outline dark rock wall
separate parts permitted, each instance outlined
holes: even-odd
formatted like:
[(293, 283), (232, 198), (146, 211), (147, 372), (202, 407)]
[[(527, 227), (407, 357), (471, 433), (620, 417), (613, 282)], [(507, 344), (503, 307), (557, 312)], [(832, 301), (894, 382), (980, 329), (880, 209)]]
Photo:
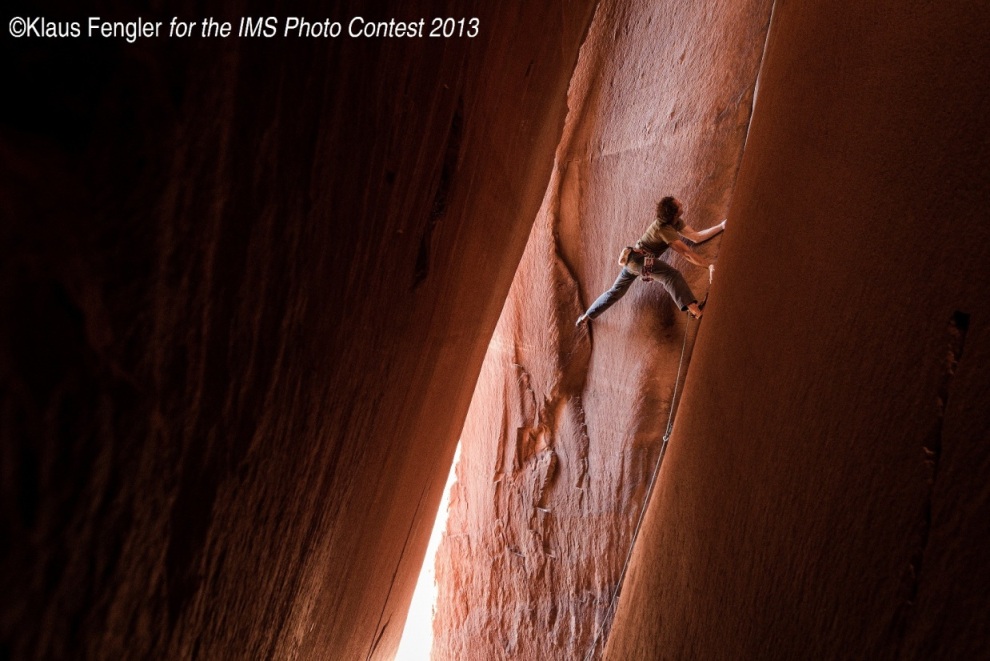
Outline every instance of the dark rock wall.
[(990, 624), (990, 487), (990, 370), (990, 235), (986, 207), (990, 194), (990, 93), (982, 82), (990, 55), (990, 8), (983, 3), (777, 2), (757, 103), (707, 313), (697, 341), (682, 407), (626, 584), (606, 656), (610, 658), (798, 659), (986, 659)]
[[(593, 3), (477, 3), (456, 7), (457, 16), (479, 16), (481, 35), (473, 40), (277, 39), (205, 41), (14, 40), (3, 36), (5, 102), (0, 113), (0, 329), (2, 524), (0, 655), (6, 658), (378, 658), (394, 650), (474, 381), (548, 180), (565, 113), (565, 92)], [(9, 14), (58, 18), (226, 18), (277, 13), (261, 3), (151, 3), (126, 7), (108, 1), (85, 9), (57, 3), (14, 3)], [(345, 19), (372, 11), (356, 2), (293, 4), (291, 15)], [(376, 18), (451, 16), (450, 3), (395, 3), (374, 8)]]

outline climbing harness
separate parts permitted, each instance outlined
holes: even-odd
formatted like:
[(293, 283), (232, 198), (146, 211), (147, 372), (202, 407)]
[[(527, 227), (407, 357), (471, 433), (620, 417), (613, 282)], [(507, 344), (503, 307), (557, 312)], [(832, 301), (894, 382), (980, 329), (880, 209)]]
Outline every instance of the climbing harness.
[(644, 263), (642, 271), (642, 279), (647, 282), (648, 282), (653, 280), (652, 275), (654, 266), (654, 262), (656, 258), (652, 253), (646, 253), (644, 256)]
[(653, 280), (653, 274), (656, 262), (667, 248), (658, 251), (654, 251), (644, 248), (638, 241), (635, 247), (625, 247), (620, 254), (618, 262), (621, 266), (626, 266), (632, 253), (642, 256), (643, 260), (643, 264), (641, 272), (641, 276), (644, 281), (648, 282)]
[[(585, 661), (591, 659), (597, 647), (605, 625), (614, 614), (614, 608), (630, 562), (632, 553), (648, 507), (651, 499), (653, 490), (672, 431), (674, 415), (677, 404), (677, 399), (684, 363), (688, 333), (690, 326), (690, 320), (685, 326), (679, 363), (666, 429), (661, 446), (660, 451), (632, 537), (624, 564), (601, 623), (597, 632), (591, 648), (586, 656)], [(688, 315), (689, 319), (696, 319), (692, 315)]]
[(653, 280), (652, 274), (653, 274), (655, 263), (660, 257), (663, 251), (655, 252), (647, 249), (637, 242), (636, 247), (626, 248), (629, 252), (643, 256), (643, 263), (641, 276), (644, 281), (648, 282)]

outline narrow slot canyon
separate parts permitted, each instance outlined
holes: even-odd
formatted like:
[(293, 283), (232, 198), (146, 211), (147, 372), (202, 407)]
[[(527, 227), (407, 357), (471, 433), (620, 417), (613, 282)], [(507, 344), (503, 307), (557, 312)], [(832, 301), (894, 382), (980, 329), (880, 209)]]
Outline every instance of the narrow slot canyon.
[[(745, 140), (773, 2), (763, 0), (713, 5), (599, 2), (568, 91), (568, 112), (546, 194), (486, 357), (462, 435), (462, 456), (451, 502), (448, 533), (436, 559), (439, 593), (433, 659), (583, 659), (590, 650), (598, 659), (614, 613), (613, 597), (660, 452), (679, 371), (685, 339), (688, 355), (702, 327), (681, 314), (659, 283), (635, 283), (626, 296), (586, 328), (575, 328), (575, 320), (620, 273), (615, 257), (647, 228), (659, 198), (672, 193), (687, 203), (684, 218), (698, 230), (719, 223), (727, 214)], [(708, 270), (673, 259), (700, 301), (708, 291)], [(697, 246), (706, 257), (717, 257), (723, 236)]]
[[(0, 593), (0, 659), (432, 659), (443, 661), (614, 659), (990, 659), (990, 334), (990, 224), (989, 6), (966, 3), (579, 0), (540, 3), (298, 2), (290, 8), (245, 0), (137, 4), (13, 2), (2, 41), (8, 100), (0, 112)], [(574, 323), (619, 275), (618, 253), (642, 235), (665, 194), (682, 200), (687, 225), (702, 231), (727, 219), (725, 232), (694, 247), (715, 274), (670, 249), (664, 256), (705, 306), (701, 321), (683, 314), (659, 282), (635, 281), (622, 299), (590, 323)], [(170, 19), (237, 21), (269, 15), (279, 29), (270, 36), (168, 36)], [(85, 36), (87, 17), (163, 23), (158, 37)], [(455, 18), (453, 37), (394, 36), (388, 23), (437, 19)], [(409, 611), (421, 569), (436, 574), (435, 618)], [(291, 16), (342, 22), (343, 36), (301, 36), (287, 30)], [(345, 34), (355, 16), (383, 23), (373, 37)], [(423, 564), (446, 485), (437, 555)], [(405, 621), (433, 642), (408, 653)], [(58, 33), (79, 20), (84, 36)], [(478, 32), (456, 34), (459, 18)]]

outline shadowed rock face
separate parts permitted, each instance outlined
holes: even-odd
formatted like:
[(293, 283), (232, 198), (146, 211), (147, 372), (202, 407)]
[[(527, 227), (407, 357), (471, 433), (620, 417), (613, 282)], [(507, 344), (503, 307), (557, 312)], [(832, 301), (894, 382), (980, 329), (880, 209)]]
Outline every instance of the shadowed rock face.
[(990, 196), (990, 94), (981, 80), (990, 57), (990, 6), (970, 4), (912, 6), (885, 2), (777, 3), (754, 116), (709, 306), (697, 343), (676, 427), (623, 593), (606, 656), (613, 659), (670, 658), (734, 659), (757, 658), (975, 659), (987, 657), (990, 522), (990, 372), (989, 297), (990, 234), (985, 207)]
[[(472, 39), (248, 39), (125, 42), (118, 40), (2, 41), (8, 78), (0, 125), (2, 225), (0, 229), (0, 332), (2, 508), (0, 655), (6, 658), (387, 658), (396, 644), (462, 420), (493, 328), (544, 192), (565, 114), (566, 89), (593, 3), (477, 3), (457, 10), (480, 19), (480, 35)], [(252, 3), (185, 3), (118, 8), (111, 2), (85, 10), (109, 18), (237, 18), (265, 13)], [(398, 2), (374, 9), (384, 18), (415, 19), (448, 15), (444, 4)], [(312, 2), (292, 5), (298, 16), (345, 19), (368, 8)], [(72, 5), (54, 2), (11, 11), (67, 19), (80, 18)]]
[[(580, 659), (594, 647), (595, 636), (611, 622), (609, 605), (664, 437), (687, 322), (658, 283), (636, 283), (622, 300), (592, 324), (590, 332), (573, 328), (576, 317), (617, 277), (617, 253), (636, 240), (654, 216), (657, 200), (673, 192), (688, 204), (686, 219), (699, 229), (718, 223), (726, 213), (747, 129), (754, 85), (770, 14), (769, 1), (718, 4), (605, 2), (599, 6), (569, 91), (567, 123), (549, 187), (486, 358), (464, 430), (447, 532), (437, 557), (438, 603), (433, 656), (439, 659)], [(702, 298), (708, 287), (707, 272), (668, 254)], [(713, 257), (719, 248), (717, 238), (702, 249)]]

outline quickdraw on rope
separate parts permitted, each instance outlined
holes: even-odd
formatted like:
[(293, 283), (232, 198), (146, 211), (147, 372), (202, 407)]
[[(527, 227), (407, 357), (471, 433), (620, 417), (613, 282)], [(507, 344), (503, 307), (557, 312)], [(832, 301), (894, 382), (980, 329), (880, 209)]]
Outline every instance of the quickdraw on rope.
[(624, 564), (601, 623), (596, 634), (591, 648), (586, 656), (585, 661), (592, 658), (598, 646), (599, 639), (607, 622), (613, 617), (618, 595), (624, 580), (631, 558), (632, 553), (646, 513), (672, 430), (674, 415), (683, 367), (690, 321), (693, 317), (689, 315), (689, 320), (685, 325), (679, 364), (667, 424), (660, 451), (632, 537)]

